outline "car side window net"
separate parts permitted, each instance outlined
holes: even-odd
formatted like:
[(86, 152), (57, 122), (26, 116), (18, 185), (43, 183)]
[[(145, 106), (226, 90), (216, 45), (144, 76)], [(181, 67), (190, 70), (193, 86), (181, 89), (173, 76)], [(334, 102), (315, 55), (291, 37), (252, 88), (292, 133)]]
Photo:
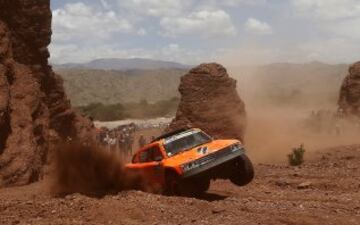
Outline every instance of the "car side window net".
[(148, 161), (148, 150), (144, 150), (146, 151), (142, 151), (140, 154), (139, 158), (139, 162), (143, 162), (141, 163), (146, 162)]
[(152, 150), (152, 161), (161, 161), (163, 158), (163, 156), (159, 148), (158, 147), (154, 147)]
[(158, 146), (153, 146), (155, 147), (152, 147), (143, 151), (140, 153), (139, 162), (143, 163), (156, 161), (160, 161), (164, 158), (163, 157), (160, 150)]

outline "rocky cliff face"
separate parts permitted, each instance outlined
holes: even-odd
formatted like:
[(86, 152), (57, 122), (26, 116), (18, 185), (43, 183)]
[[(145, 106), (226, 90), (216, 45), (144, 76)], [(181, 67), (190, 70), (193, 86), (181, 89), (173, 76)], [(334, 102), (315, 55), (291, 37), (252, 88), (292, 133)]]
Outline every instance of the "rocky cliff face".
[(349, 73), (345, 78), (342, 85), (340, 90), (340, 94), (338, 104), (340, 109), (347, 115), (360, 117), (360, 62), (358, 62), (352, 65), (351, 65), (349, 69)]
[(91, 134), (92, 126), (91, 122), (83, 118), (73, 111), (70, 104), (65, 95), (61, 79), (53, 73), (52, 69), (48, 64), (49, 53), (47, 47), (51, 40), (51, 13), (49, 0), (0, 0), (0, 186), (19, 185), (26, 184), (38, 180), (49, 150), (54, 142), (67, 138), (82, 138)]
[(229, 77), (225, 68), (218, 64), (213, 63), (211, 64), (203, 64), (193, 69), (187, 74), (182, 77), (179, 89), (181, 96), (180, 104), (175, 118), (170, 125), (170, 130), (174, 130), (186, 127), (197, 127), (202, 129), (209, 134), (217, 138), (237, 138), (243, 142), (246, 125), (246, 118), (245, 105), (239, 96), (236, 89), (236, 81)]

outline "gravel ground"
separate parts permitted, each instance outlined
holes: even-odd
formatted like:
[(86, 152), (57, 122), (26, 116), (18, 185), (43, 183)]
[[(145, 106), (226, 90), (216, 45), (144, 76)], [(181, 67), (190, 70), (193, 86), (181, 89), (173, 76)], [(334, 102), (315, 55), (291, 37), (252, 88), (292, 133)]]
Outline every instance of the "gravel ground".
[(317, 225), (321, 224), (360, 225), (360, 146), (345, 146), (320, 151), (312, 154), (302, 167), (290, 167), (285, 164), (262, 164), (256, 165), (256, 178), (250, 185), (240, 188), (233, 185), (229, 182), (220, 180), (213, 182), (208, 193), (198, 198), (170, 197), (135, 191), (129, 191), (121, 192), (116, 195), (108, 195), (102, 198), (95, 198), (77, 194), (69, 195), (63, 198), (55, 198), (50, 195), (45, 181), (22, 187), (10, 188), (0, 190), (0, 224), (170, 224), (240, 224), (255, 225), (266, 224), (281, 225), (302, 224)]

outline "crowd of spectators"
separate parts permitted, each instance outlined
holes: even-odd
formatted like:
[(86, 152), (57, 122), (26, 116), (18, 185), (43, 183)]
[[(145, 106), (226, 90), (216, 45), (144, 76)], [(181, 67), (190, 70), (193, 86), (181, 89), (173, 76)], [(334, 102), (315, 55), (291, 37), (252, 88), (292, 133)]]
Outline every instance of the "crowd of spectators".
[(168, 126), (168, 124), (164, 123), (145, 125), (137, 125), (134, 123), (129, 123), (131, 124), (120, 125), (113, 129), (111, 129), (104, 127), (98, 128), (96, 138), (97, 143), (105, 149), (109, 151), (119, 155), (124, 158), (128, 158), (132, 156), (134, 148), (140, 148), (152, 141), (155, 137), (153, 136), (147, 137), (143, 134), (142, 134), (144, 130), (151, 129), (157, 129), (161, 130)]

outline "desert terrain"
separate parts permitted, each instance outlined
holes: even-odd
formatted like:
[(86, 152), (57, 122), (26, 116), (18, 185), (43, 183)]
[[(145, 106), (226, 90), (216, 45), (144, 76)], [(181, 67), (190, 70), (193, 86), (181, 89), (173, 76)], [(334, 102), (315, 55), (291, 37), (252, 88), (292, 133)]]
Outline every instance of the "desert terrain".
[(284, 163), (265, 163), (256, 164), (256, 178), (250, 185), (240, 188), (233, 185), (227, 181), (216, 181), (212, 183), (209, 192), (198, 198), (164, 196), (137, 191), (125, 191), (99, 198), (91, 197), (79, 194), (71, 194), (64, 197), (54, 197), (50, 194), (46, 180), (22, 187), (0, 189), (0, 224), (7, 224), (262, 224), (285, 225), (293, 224), (312, 225), (324, 224), (345, 225), (358, 225), (360, 220), (360, 145), (322, 149), (307, 156), (305, 164), (299, 167), (291, 167)]

